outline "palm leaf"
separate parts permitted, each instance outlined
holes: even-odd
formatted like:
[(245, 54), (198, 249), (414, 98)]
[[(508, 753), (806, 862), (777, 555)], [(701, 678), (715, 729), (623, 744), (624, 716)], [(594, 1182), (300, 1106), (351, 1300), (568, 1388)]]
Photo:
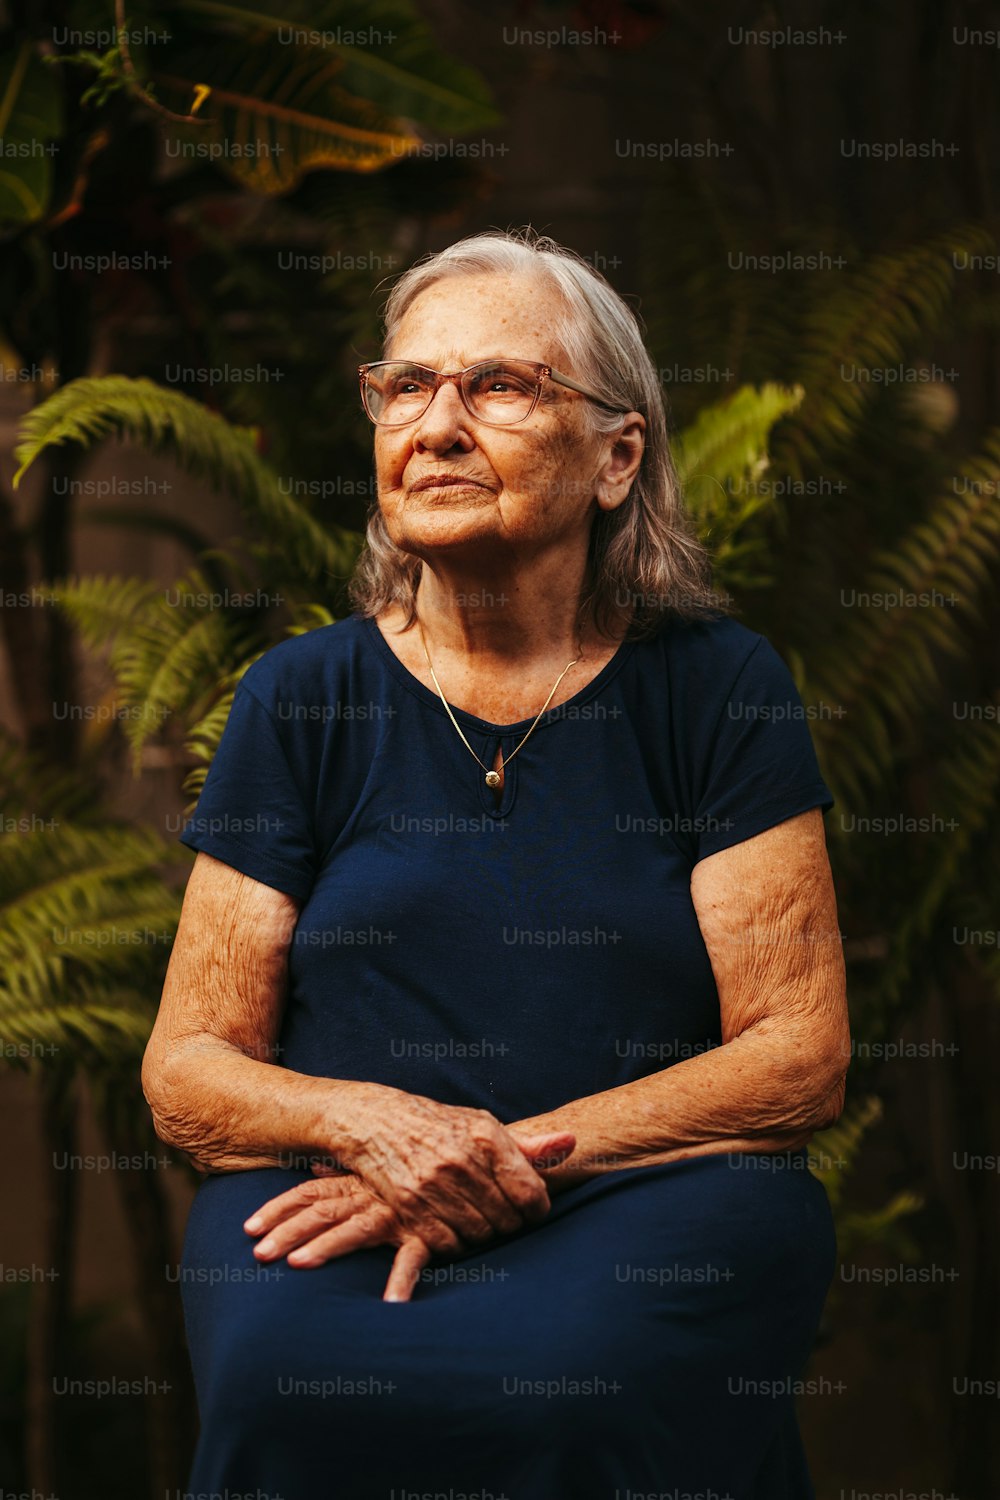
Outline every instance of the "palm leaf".
[(221, 0), (178, 0), (176, 11), (199, 22), (206, 34), (214, 25), (230, 38), (234, 32), (265, 37), (273, 54), (276, 35), (288, 29), (315, 33), (318, 43), (296, 42), (287, 48), (292, 53), (317, 53), (322, 59), (333, 60), (341, 87), (392, 116), (417, 120), (437, 130), (460, 132), (499, 123), (485, 80), (473, 70), (441, 55), (431, 32), (414, 7), (399, 0), (369, 0), (351, 5), (343, 0), (289, 0), (277, 12), (252, 3), (233, 5)]
[[(909, 891), (904, 912), (894, 925), (887, 963), (881, 975), (878, 1015), (868, 1020), (870, 1035), (887, 1033), (908, 992), (926, 949), (951, 902), (959, 908), (970, 899), (968, 876), (974, 848), (995, 820), (1000, 790), (1000, 742), (995, 721), (985, 720), (955, 724), (955, 731), (940, 761), (942, 769), (931, 800), (936, 814), (948, 834), (930, 860), (918, 866), (919, 884)], [(996, 915), (984, 922), (982, 910), (973, 925), (989, 931), (997, 928)]]
[(365, 101), (353, 98), (334, 82), (338, 68), (323, 56), (275, 55), (275, 48), (229, 50), (228, 55), (193, 58), (185, 74), (182, 60), (175, 64), (176, 72), (155, 74), (159, 92), (183, 106), (200, 86), (210, 89), (204, 111), (207, 126), (173, 126), (177, 144), (167, 147), (174, 155), (214, 160), (220, 168), (252, 190), (267, 195), (289, 192), (306, 172), (320, 168), (358, 172), (377, 171), (420, 147), (420, 137)]

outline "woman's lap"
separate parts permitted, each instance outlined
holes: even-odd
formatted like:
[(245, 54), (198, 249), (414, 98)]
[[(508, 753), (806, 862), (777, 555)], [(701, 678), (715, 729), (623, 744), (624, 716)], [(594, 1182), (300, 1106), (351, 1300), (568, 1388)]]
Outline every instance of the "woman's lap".
[(254, 1208), (304, 1176), (276, 1169), (210, 1178), (196, 1196), (185, 1242), (181, 1285), (204, 1430), (190, 1487), (193, 1491), (256, 1490), (284, 1500), (399, 1500), (407, 1492), (477, 1493), (520, 1500), (616, 1500), (616, 1493), (729, 1493), (732, 1500), (806, 1500), (813, 1494), (805, 1474), (788, 1383), (800, 1375), (834, 1267), (832, 1227), (826, 1196), (798, 1152), (772, 1157), (732, 1153), (607, 1175), (554, 1198), (545, 1223), (457, 1261), (426, 1268), (409, 1304), (380, 1301), (394, 1251), (378, 1246), (306, 1271), (256, 1263), (242, 1223)]

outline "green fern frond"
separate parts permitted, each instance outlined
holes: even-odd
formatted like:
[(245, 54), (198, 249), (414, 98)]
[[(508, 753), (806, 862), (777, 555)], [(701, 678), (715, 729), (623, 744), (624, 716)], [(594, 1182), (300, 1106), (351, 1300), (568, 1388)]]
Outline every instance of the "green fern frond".
[(694, 421), (674, 438), (672, 445), (678, 472), (686, 490), (697, 477), (709, 476), (723, 492), (736, 486), (747, 476), (757, 477), (767, 465), (767, 446), (771, 430), (781, 418), (799, 407), (806, 393), (801, 386), (790, 387), (769, 383), (761, 387), (743, 386), (727, 397), (703, 409)]
[(170, 719), (204, 700), (218, 679), (240, 655), (254, 631), (252, 621), (216, 605), (217, 595), (198, 568), (190, 570), (171, 591), (149, 586), (133, 592), (119, 580), (87, 579), (56, 586), (55, 598), (80, 629), (87, 643), (95, 646), (110, 641), (109, 664), (125, 709), (122, 721), (137, 767), (144, 742)]
[(131, 626), (142, 608), (162, 592), (156, 585), (139, 578), (106, 577), (99, 575), (77, 580), (66, 580), (52, 585), (52, 595), (74, 624), (84, 644), (94, 649), (101, 648)]
[(207, 479), (214, 487), (231, 495), (260, 523), (270, 544), (279, 549), (304, 579), (322, 580), (350, 574), (359, 539), (341, 528), (321, 525), (296, 499), (282, 492), (278, 478), (256, 453), (251, 432), (235, 427), (191, 398), (145, 379), (111, 376), (73, 380), (24, 416), (15, 455), (19, 466), (14, 479), (15, 487), (41, 451), (70, 442), (89, 448), (110, 437), (129, 438), (154, 452), (169, 454), (187, 472)]
[(174, 609), (163, 603), (144, 621), (142, 630), (128, 635), (115, 652), (114, 665), (120, 686), (128, 702), (136, 706), (136, 714), (125, 726), (137, 760), (143, 744), (150, 735), (163, 727), (164, 718), (179, 713), (204, 697), (206, 682), (212, 682), (229, 663), (238, 641), (238, 628), (231, 618), (220, 612)]
[[(885, 1032), (904, 1002), (915, 971), (951, 900), (960, 906), (973, 846), (995, 821), (1000, 789), (1000, 740), (995, 721), (978, 721), (960, 726), (942, 760), (942, 771), (932, 799), (938, 817), (949, 832), (910, 894), (904, 914), (894, 927), (888, 959), (881, 975), (878, 1014), (879, 1031)], [(984, 923), (980, 912), (979, 925), (990, 931), (997, 927), (996, 912)]]
[(773, 426), (801, 403), (804, 393), (800, 387), (790, 388), (772, 383), (757, 389), (747, 385), (702, 410), (694, 421), (674, 438), (673, 448), (687, 507), (704, 542), (712, 549), (715, 577), (720, 584), (735, 588), (759, 587), (768, 580), (763, 554), (766, 544), (763, 532), (753, 524), (774, 505), (771, 487), (760, 482), (769, 465), (768, 442)]
[(149, 1038), (157, 1007), (154, 989), (139, 990), (124, 983), (83, 982), (66, 992), (49, 993), (42, 1004), (0, 986), (0, 1055), (11, 1065), (25, 1071), (34, 1062), (44, 1064), (90, 1061), (104, 1070), (124, 1061), (137, 1062)]
[(912, 1241), (900, 1228), (900, 1221), (921, 1209), (924, 1203), (920, 1195), (907, 1191), (898, 1192), (878, 1209), (848, 1209), (844, 1207), (845, 1185), (855, 1167), (867, 1133), (882, 1117), (882, 1103), (875, 1095), (850, 1104), (836, 1124), (816, 1136), (809, 1147), (816, 1164), (811, 1169), (825, 1186), (835, 1218), (839, 1257), (844, 1259), (865, 1243), (877, 1243), (908, 1259), (915, 1253)]
[[(201, 762), (190, 771), (184, 781), (184, 790), (195, 798), (203, 786), (210, 763), (217, 749), (230, 712), (236, 685), (247, 669), (263, 653), (257, 650), (219, 682), (219, 695), (204, 715), (192, 725), (184, 747)], [(296, 636), (336, 623), (336, 618), (325, 605), (317, 604), (305, 604), (293, 607), (293, 621), (287, 628), (288, 636)]]
[(264, 648), (259, 648), (242, 658), (236, 666), (218, 678), (214, 688), (215, 696), (210, 706), (190, 728), (185, 748), (203, 764), (196, 766), (184, 781), (185, 791), (200, 791), (209, 765), (216, 751), (228, 718), (236, 688), (249, 667), (264, 654)]
[(817, 1134), (809, 1146), (810, 1153), (817, 1163), (812, 1169), (825, 1186), (832, 1205), (836, 1207), (840, 1200), (845, 1179), (854, 1166), (866, 1133), (882, 1118), (882, 1103), (877, 1097), (872, 1096), (850, 1103), (835, 1125)]
[(995, 997), (1000, 1002), (1000, 895), (996, 887), (998, 883), (995, 878), (990, 884), (973, 886), (967, 883), (951, 903), (952, 937), (966, 961), (974, 965), (979, 972), (985, 975), (991, 986)]
[(154, 967), (168, 947), (179, 909), (177, 894), (161, 879), (159, 868), (179, 864), (178, 852), (153, 830), (103, 825), (85, 829), (62, 823), (53, 830), (36, 830), (7, 839), (0, 867), (0, 970), (7, 995), (43, 1006), (49, 994), (57, 994), (73, 975), (112, 974), (135, 967), (137, 959)]
[(325, 605), (314, 603), (309, 603), (296, 607), (293, 611), (293, 622), (288, 631), (289, 635), (296, 636), (336, 623), (337, 619)]
[(940, 324), (952, 298), (956, 271), (953, 257), (959, 252), (982, 253), (992, 245), (992, 237), (983, 227), (965, 225), (934, 237), (929, 243), (866, 258), (857, 271), (838, 278), (826, 295), (813, 301), (800, 333), (793, 367), (796, 380), (806, 388), (807, 396), (796, 418), (784, 429), (779, 460), (793, 473), (800, 474), (805, 466), (821, 464), (828, 447), (849, 441), (873, 398), (881, 394), (885, 385), (858, 375), (905, 363), (909, 348)]
[(855, 729), (849, 739), (840, 732), (840, 721), (815, 723), (818, 744), (829, 741), (829, 760), (839, 785), (833, 789), (849, 801), (863, 798), (865, 785), (883, 774), (894, 756), (894, 730), (919, 718), (940, 692), (942, 659), (959, 653), (967, 641), (967, 620), (976, 616), (979, 599), (1000, 559), (1000, 512), (995, 499), (1000, 482), (1000, 432), (995, 431), (986, 439), (982, 455), (962, 467), (962, 488), (953, 484), (931, 507), (927, 517), (915, 523), (892, 551), (881, 551), (859, 591), (861, 600), (841, 630), (828, 633), (826, 644), (814, 652), (810, 668), (816, 695), (841, 704)]
[(874, 1244), (904, 1261), (918, 1260), (918, 1249), (912, 1237), (901, 1222), (923, 1209), (925, 1204), (922, 1196), (910, 1191), (902, 1190), (893, 1195), (891, 1199), (879, 1208), (867, 1210), (843, 1210), (838, 1214), (836, 1225), (839, 1257), (846, 1259), (866, 1245)]
[(0, 729), (0, 832), (16, 835), (82, 815), (92, 791), (81, 778), (46, 764), (40, 756), (31, 753)]
[(204, 766), (194, 768), (202, 771), (201, 781), (217, 748), (230, 713), (235, 689), (231, 687), (217, 698), (208, 712), (193, 725), (186, 742), (186, 748), (201, 761), (205, 762)]

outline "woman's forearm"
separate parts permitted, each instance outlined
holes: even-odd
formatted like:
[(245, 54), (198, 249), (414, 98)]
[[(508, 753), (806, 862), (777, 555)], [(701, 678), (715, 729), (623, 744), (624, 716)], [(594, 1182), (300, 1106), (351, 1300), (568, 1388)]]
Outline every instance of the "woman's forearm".
[(211, 1173), (274, 1166), (304, 1169), (314, 1160), (345, 1167), (366, 1137), (364, 1119), (385, 1106), (394, 1090), (373, 1083), (313, 1077), (253, 1058), (220, 1038), (204, 1034), (175, 1043), (169, 1063), (143, 1079), (158, 1138), (185, 1153), (200, 1172)]
[(142, 1064), (142, 1085), (159, 1138), (187, 1154), (201, 1172), (224, 1172), (279, 1165), (305, 1168), (314, 1157), (332, 1165), (353, 1154), (367, 1137), (364, 1120), (377, 1118), (396, 1091), (375, 1084), (303, 1075), (276, 1064), (288, 978), (288, 956), (299, 908), (292, 898), (202, 853), (198, 855), (189, 883), (157, 1017)]
[(554, 1110), (511, 1123), (517, 1135), (560, 1129), (571, 1131), (577, 1136), (576, 1150), (562, 1164), (540, 1171), (552, 1193), (606, 1172), (672, 1161), (720, 1151), (776, 1151), (803, 1145), (815, 1131), (835, 1121), (843, 1106), (845, 1059), (817, 1054), (805, 1035), (762, 1023), (719, 1047), (627, 1084), (568, 1102)]

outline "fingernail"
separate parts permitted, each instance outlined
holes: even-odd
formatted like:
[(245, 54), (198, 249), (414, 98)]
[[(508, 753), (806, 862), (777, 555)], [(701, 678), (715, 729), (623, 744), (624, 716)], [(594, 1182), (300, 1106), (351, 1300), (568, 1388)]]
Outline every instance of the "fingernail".
[(263, 1227), (263, 1222), (259, 1214), (255, 1214), (245, 1221), (244, 1226), (246, 1231), (253, 1232)]
[(255, 1253), (265, 1254), (269, 1254), (273, 1252), (275, 1248), (275, 1243), (271, 1238), (266, 1238), (259, 1242), (255, 1249)]

